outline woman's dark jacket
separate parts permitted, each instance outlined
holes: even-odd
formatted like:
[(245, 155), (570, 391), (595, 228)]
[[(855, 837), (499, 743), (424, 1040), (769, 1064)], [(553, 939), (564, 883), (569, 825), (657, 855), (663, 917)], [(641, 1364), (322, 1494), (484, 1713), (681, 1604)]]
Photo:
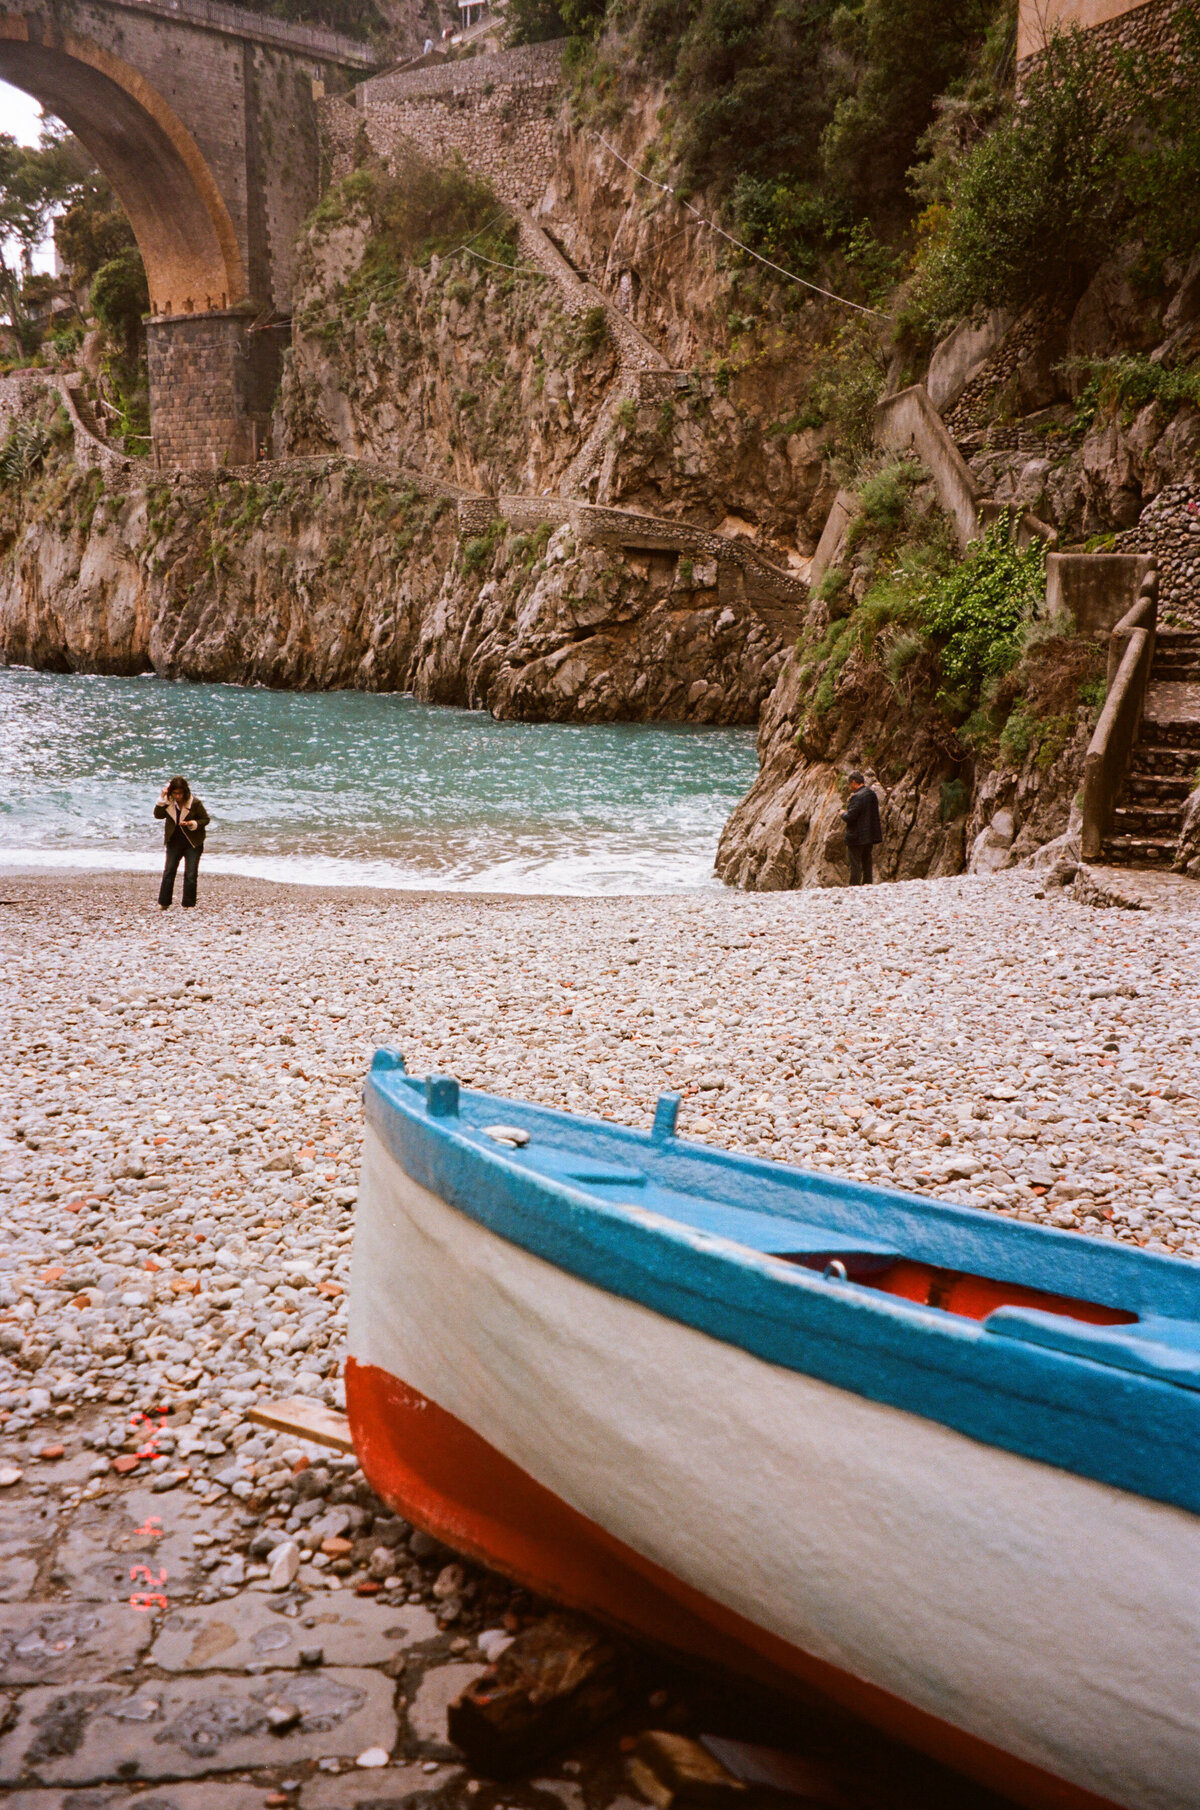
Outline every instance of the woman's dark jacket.
[(196, 823), (197, 827), (194, 831), (183, 830), (165, 804), (157, 803), (154, 807), (154, 818), (164, 819), (164, 845), (168, 846), (177, 828), (191, 847), (203, 848), (206, 828), (210, 821), (210, 817), (201, 801), (193, 795), (180, 815)]
[(877, 796), (871, 787), (864, 786), (851, 794), (843, 814), (846, 825), (846, 844), (852, 847), (870, 846), (882, 842), (881, 822)]

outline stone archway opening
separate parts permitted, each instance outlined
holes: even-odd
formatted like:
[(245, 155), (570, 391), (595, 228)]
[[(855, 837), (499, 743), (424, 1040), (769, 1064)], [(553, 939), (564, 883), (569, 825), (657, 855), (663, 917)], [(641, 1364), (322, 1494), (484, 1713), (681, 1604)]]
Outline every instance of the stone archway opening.
[(246, 282), (235, 230), (217, 186), (192, 138), (169, 108), (139, 74), (97, 46), (62, 33), (55, 42), (35, 41), (25, 17), (0, 17), (0, 78), (32, 95), (79, 139), (109, 180), (128, 217), (144, 262), (154, 314), (172, 314), (234, 307), (245, 298)]

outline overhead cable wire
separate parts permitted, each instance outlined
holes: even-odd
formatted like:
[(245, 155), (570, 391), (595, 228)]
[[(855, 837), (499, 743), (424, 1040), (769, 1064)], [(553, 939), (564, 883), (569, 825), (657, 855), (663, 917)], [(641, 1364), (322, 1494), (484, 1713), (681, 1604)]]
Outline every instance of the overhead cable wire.
[(470, 247), (462, 247), (470, 256), (474, 257), (487, 264), (515, 272), (519, 274), (528, 274), (545, 275), (537, 265), (520, 266), (508, 264), (488, 257), (484, 254)]
[(879, 319), (887, 318), (878, 310), (859, 304), (807, 280), (764, 257), (704, 216), (669, 185), (656, 181), (630, 163), (599, 133), (592, 133), (598, 142), (639, 179), (670, 195), (703, 225), (750, 257), (789, 280), (817, 294), (865, 315)]

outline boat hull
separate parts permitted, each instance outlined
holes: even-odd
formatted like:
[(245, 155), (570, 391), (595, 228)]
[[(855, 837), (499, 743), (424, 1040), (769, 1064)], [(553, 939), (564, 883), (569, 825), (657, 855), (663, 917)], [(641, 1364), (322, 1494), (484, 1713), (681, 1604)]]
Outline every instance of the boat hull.
[(770, 1363), (568, 1274), (476, 1223), (412, 1180), (370, 1131), (356, 1231), (347, 1404), (364, 1469), (382, 1495), (424, 1527), (539, 1590), (677, 1647), (777, 1679), (801, 1679), (892, 1733), (1033, 1807), (1119, 1805), (1128, 1810), (1193, 1810), (1200, 1713), (1193, 1690), (1200, 1526), (1195, 1516), (980, 1443), (948, 1428)]

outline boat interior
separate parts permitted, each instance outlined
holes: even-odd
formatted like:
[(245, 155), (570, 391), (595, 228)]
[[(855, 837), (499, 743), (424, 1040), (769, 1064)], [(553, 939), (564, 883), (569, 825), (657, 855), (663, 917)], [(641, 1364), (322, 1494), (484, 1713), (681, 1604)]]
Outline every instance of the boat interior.
[[(423, 1117), (454, 1118), (454, 1134), (491, 1149), (531, 1176), (581, 1190), (646, 1224), (673, 1225), (818, 1274), (832, 1285), (879, 1294), (980, 1324), (985, 1331), (1200, 1390), (1200, 1267), (1014, 1221), (989, 1212), (739, 1157), (674, 1138), (678, 1096), (662, 1096), (651, 1136), (483, 1095), (465, 1095), (460, 1116), (458, 1083), (441, 1077), (404, 1087), (425, 1092)], [(1120, 1276), (1131, 1258), (1165, 1267), (1163, 1291), (1130, 1290), (1123, 1304)], [(760, 1179), (761, 1207), (754, 1206), (756, 1178)], [(496, 1123), (499, 1107), (513, 1122)], [(1049, 1277), (1071, 1287), (1046, 1286)]]

